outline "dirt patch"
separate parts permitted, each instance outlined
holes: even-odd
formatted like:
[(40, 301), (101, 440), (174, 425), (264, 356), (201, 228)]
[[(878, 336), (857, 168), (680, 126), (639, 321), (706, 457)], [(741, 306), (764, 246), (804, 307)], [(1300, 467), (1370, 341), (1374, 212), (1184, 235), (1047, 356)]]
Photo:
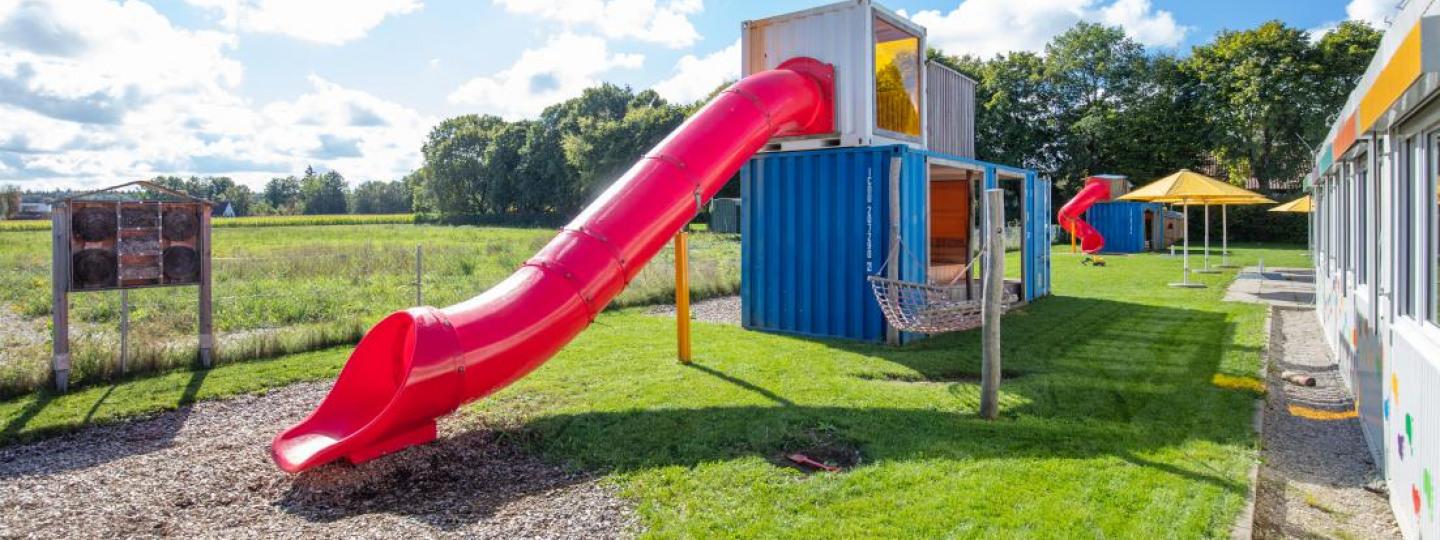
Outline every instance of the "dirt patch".
[(286, 475), (269, 462), (269, 441), (279, 430), (304, 417), (328, 390), (328, 384), (294, 385), (265, 395), (204, 403), (148, 419), (88, 429), (66, 436), (0, 450), (0, 537), (129, 537), (133, 536), (415, 538), (450, 537), (509, 538), (609, 538), (633, 536), (636, 531), (633, 509), (599, 478), (543, 462), (497, 435), (459, 420), (441, 421), (441, 440), (359, 465), (331, 464), (301, 475)]
[[(726, 296), (691, 303), (691, 319), (695, 321), (729, 324), (741, 324), (741, 301), (739, 296)], [(649, 308), (645, 313), (649, 315), (674, 317), (676, 313), (675, 305), (662, 305)]]
[(769, 461), (778, 466), (794, 469), (806, 473), (824, 472), (824, 467), (817, 467), (798, 462), (792, 456), (802, 456), (819, 463), (843, 471), (859, 466), (865, 462), (859, 443), (842, 436), (833, 428), (819, 427), (804, 430), (787, 437), (780, 451), (769, 456)]
[[(1271, 363), (1267, 370), (1267, 400), (1265, 405), (1262, 459), (1256, 491), (1254, 534), (1255, 538), (1357, 538), (1378, 539), (1401, 538), (1386, 497), (1380, 493), (1384, 484), (1365, 443), (1358, 420), (1350, 413), (1354, 403), (1325, 345), (1315, 313), (1310, 309), (1272, 308)], [(1312, 388), (1287, 383), (1279, 376), (1283, 370), (1314, 376), (1317, 384)], [(1291, 405), (1334, 413), (1307, 417), (1290, 413)]]

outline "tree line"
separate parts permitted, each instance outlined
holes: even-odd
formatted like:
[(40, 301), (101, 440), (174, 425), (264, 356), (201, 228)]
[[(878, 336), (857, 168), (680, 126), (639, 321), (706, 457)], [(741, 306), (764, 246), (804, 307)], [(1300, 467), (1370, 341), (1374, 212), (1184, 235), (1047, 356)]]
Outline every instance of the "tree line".
[[(1187, 167), (1241, 183), (1253, 179), (1269, 193), (1297, 186), (1338, 109), (1376, 51), (1382, 33), (1361, 22), (1346, 22), (1315, 40), (1307, 31), (1274, 20), (1251, 30), (1221, 32), (1210, 42), (1194, 47), (1187, 56), (1147, 49), (1118, 28), (1083, 22), (1049, 41), (1043, 53), (1013, 52), (986, 59), (931, 49), (926, 55), (976, 80), (976, 146), (978, 159), (1035, 169), (1055, 180), (1057, 200), (1077, 192), (1086, 176), (1103, 173), (1126, 174), (1138, 184)], [(450, 215), (574, 214), (701, 105), (669, 104), (654, 92), (604, 84), (545, 110), (538, 119), (509, 122), (494, 116), (466, 115), (448, 119), (432, 130), (423, 146), (424, 164), (407, 178), (419, 209)]]
[(1103, 173), (1125, 174), (1140, 184), (1183, 168), (1198, 169), (1238, 184), (1254, 179), (1262, 191), (1280, 195), (1297, 187), (1341, 106), (1378, 47), (1381, 33), (1362, 22), (1346, 22), (1315, 40), (1304, 30), (1273, 20), (1251, 30), (1220, 32), (1213, 41), (1192, 48), (1188, 57), (1147, 50), (1118, 29), (1084, 22), (1051, 40), (1043, 55), (1017, 51), (985, 59), (930, 50), (929, 56), (977, 80), (976, 157), (1036, 169), (1056, 180), (1058, 197), (1075, 193), (1087, 175)]
[(694, 107), (670, 104), (651, 89), (639, 92), (608, 83), (584, 90), (580, 96), (546, 108), (537, 119), (510, 122), (491, 115), (465, 115), (445, 120), (431, 131), (423, 146), (424, 164), (405, 181), (413, 187), (416, 208), (451, 216), (509, 216), (572, 215), (625, 171), (642, 154), (681, 124)]
[(164, 187), (177, 190), (218, 203), (229, 203), (237, 216), (266, 215), (381, 214), (411, 213), (414, 198), (409, 186), (402, 180), (388, 181), (365, 181), (351, 189), (343, 176), (335, 171), (318, 172), (308, 166), (302, 175), (271, 178), (262, 190), (256, 191), (227, 177), (195, 177), (159, 176), (150, 181)]

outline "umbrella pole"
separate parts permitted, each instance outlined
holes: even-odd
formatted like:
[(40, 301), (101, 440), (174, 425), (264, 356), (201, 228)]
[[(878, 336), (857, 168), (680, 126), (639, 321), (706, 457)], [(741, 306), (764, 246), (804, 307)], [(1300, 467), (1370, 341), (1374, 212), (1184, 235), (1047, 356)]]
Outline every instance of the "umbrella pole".
[(1207, 274), (1219, 273), (1219, 271), (1211, 268), (1210, 263), (1209, 209), (1210, 204), (1207, 202), (1203, 204), (1204, 218), (1204, 265), (1203, 269), (1195, 271), (1196, 273)]
[(1237, 268), (1228, 263), (1228, 205), (1221, 205), (1222, 209), (1222, 264), (1218, 267), (1223, 268)]
[(1182, 282), (1178, 283), (1171, 283), (1169, 286), (1179, 288), (1203, 288), (1207, 286), (1200, 283), (1191, 283), (1188, 279), (1190, 271), (1189, 264), (1189, 246), (1190, 248), (1188, 233), (1188, 199), (1182, 202), (1182, 225), (1184, 237), (1183, 274)]

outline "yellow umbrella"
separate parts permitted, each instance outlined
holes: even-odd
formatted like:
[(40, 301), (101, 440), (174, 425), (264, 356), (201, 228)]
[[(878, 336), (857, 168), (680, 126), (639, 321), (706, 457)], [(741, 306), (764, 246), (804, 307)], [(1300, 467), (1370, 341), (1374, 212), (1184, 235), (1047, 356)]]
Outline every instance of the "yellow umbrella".
[(1293, 212), (1308, 213), (1313, 212), (1313, 199), (1309, 194), (1278, 206), (1269, 210), (1271, 212)]
[[(1232, 204), (1261, 204), (1274, 202), (1256, 193), (1189, 170), (1181, 170), (1120, 197), (1121, 200), (1142, 201), (1181, 204), (1184, 210), (1185, 244), (1184, 271), (1182, 282), (1171, 284), (1177, 287), (1199, 288), (1205, 285), (1189, 282), (1188, 204), (1203, 204), (1205, 208), (1205, 269), (1196, 272), (1210, 273), (1209, 264), (1208, 207), (1212, 204), (1222, 205), (1222, 215), (1226, 221), (1224, 227), (1228, 234), (1228, 216), (1225, 207)], [(1221, 241), (1228, 248), (1228, 235)], [(1228, 249), (1224, 257), (1228, 258)]]

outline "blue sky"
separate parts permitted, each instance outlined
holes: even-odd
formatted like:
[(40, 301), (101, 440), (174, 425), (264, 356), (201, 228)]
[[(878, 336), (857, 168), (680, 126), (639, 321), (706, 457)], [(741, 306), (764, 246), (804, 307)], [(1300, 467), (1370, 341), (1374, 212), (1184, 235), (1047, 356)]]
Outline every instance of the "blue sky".
[[(352, 181), (399, 178), (418, 164), (424, 133), (441, 118), (470, 112), (525, 118), (602, 80), (657, 90), (670, 99), (689, 102), (738, 72), (739, 22), (817, 5), (817, 0), (133, 0), (0, 0), (0, 182), (30, 187), (92, 187), (160, 174), (227, 174), (256, 187), (272, 176), (313, 166), (342, 171)], [(1383, 24), (1395, 0), (895, 0), (882, 3), (928, 27), (932, 46), (986, 55), (1013, 49), (1038, 50), (1048, 39), (1082, 19), (1116, 25), (1149, 47), (1183, 52), (1223, 29), (1244, 29), (1274, 18), (1317, 32), (1348, 18)]]

